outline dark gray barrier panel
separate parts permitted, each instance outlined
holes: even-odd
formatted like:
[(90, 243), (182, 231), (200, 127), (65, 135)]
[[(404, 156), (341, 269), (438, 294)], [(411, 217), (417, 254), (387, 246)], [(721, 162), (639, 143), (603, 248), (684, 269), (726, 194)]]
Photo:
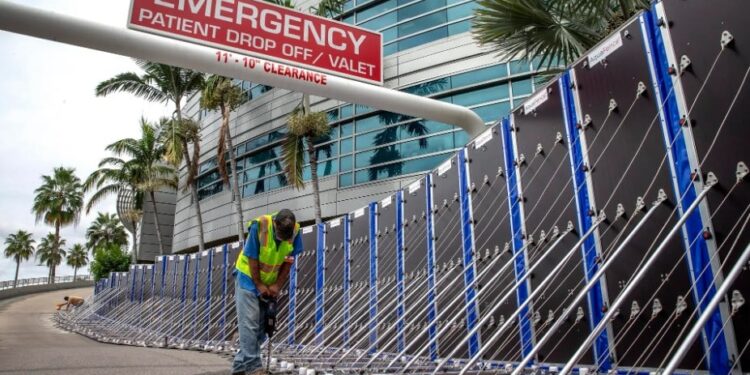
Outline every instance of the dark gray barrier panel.
[[(461, 226), (459, 195), (458, 161), (455, 155), (439, 166), (437, 170), (432, 172), (433, 190), (434, 229), (436, 260), (436, 301), (438, 314), (441, 314), (442, 306), (448, 306), (451, 301), (456, 298), (464, 298), (464, 289), (462, 261)], [(467, 336), (466, 319), (453, 323), (450, 330), (438, 338), (438, 356), (445, 356), (454, 349), (454, 345)], [(445, 318), (438, 320), (438, 330), (444, 326), (449, 318), (458, 315), (465, 317), (465, 304), (454, 304), (444, 316)], [(468, 356), (468, 345), (463, 346), (458, 356), (462, 358)]]
[(186, 306), (183, 324), (184, 324), (183, 329), (179, 336), (185, 338), (192, 337), (195, 327), (198, 309), (198, 292), (200, 289), (200, 276), (202, 273), (202, 268), (204, 264), (202, 254), (197, 253), (189, 255), (188, 275), (187, 282), (188, 282), (186, 298)]
[(225, 309), (225, 324), (222, 335), (225, 340), (230, 340), (234, 338), (234, 335), (237, 329), (237, 321), (236, 308), (234, 307), (236, 283), (236, 276), (230, 276), (236, 271), (236, 263), (239, 255), (243, 248), (243, 244), (237, 243), (229, 246), (227, 257), (228, 276), (227, 289), (226, 294), (227, 306)]
[[(508, 250), (510, 235), (509, 217), (507, 199), (507, 185), (503, 166), (502, 141), (496, 125), (467, 145), (469, 164), (470, 185), (472, 189), (472, 203), (475, 223), (474, 230), (477, 254), (477, 272), (482, 275), (477, 281), (480, 294), (478, 298), (479, 308), (483, 319), (515, 282), (513, 264), (508, 264), (513, 256)], [(520, 331), (515, 323), (506, 335), (507, 339), (493, 344), (483, 359), (511, 360), (520, 354)], [(503, 323), (517, 307), (515, 296), (507, 299), (491, 316), (481, 329), (482, 336), (489, 335)]]
[[(426, 222), (427, 218), (426, 205), (426, 180), (423, 178), (411, 184), (406, 188), (402, 190), (404, 217), (404, 243), (403, 250), (404, 254), (405, 282), (404, 288), (405, 294), (412, 297), (405, 300), (404, 305), (405, 311), (405, 343), (411, 345), (408, 353), (412, 353), (427, 344), (428, 336), (420, 333), (427, 328), (427, 259)], [(399, 352), (404, 348), (398, 348)], [(410, 344), (415, 340), (415, 344)]]
[[(612, 220), (609, 230), (603, 231), (600, 238), (602, 251), (605, 258), (625, 237), (642, 216), (634, 208), (639, 197), (643, 197), (648, 206), (657, 199), (660, 189), (667, 193), (669, 204), (658, 206), (650, 224), (643, 227), (625, 249), (626, 256), (620, 257), (616, 266), (606, 271), (606, 286), (610, 301), (614, 299), (633, 274), (643, 258), (660, 243), (667, 231), (675, 225), (675, 216), (671, 216), (676, 199), (671, 188), (669, 168), (661, 162), (665, 155), (665, 149), (659, 125), (656, 97), (648, 88), (651, 79), (644, 49), (644, 40), (638, 19), (628, 23), (611, 38), (621, 38), (622, 46), (612, 51), (606, 59), (590, 67), (588, 58), (574, 65), (575, 88), (579, 109), (577, 116), (585, 130), (586, 144), (581, 146), (590, 164), (577, 167), (591, 174), (594, 211), (604, 210), (608, 218), (617, 218), (617, 204), (623, 204), (626, 220)], [(621, 312), (613, 322), (612, 341), (616, 343), (615, 361), (622, 366), (657, 366), (677, 337), (681, 325), (686, 324), (687, 313), (678, 317), (673, 314), (677, 308), (675, 290), (687, 290), (690, 286), (687, 264), (683, 259), (675, 272), (670, 272), (685, 251), (680, 239), (674, 237), (654, 268), (646, 276), (624, 306), (632, 307)], [(688, 366), (695, 366), (699, 357), (698, 346), (694, 346)], [(667, 327), (673, 318), (677, 322), (666, 332), (660, 332), (661, 327)], [(665, 285), (659, 288), (662, 281), (666, 281)]]
[(212, 257), (211, 285), (210, 298), (207, 303), (206, 307), (209, 311), (205, 321), (209, 326), (205, 333), (198, 339), (210, 341), (215, 340), (220, 340), (221, 330), (225, 321), (224, 314), (227, 307), (226, 300), (226, 291), (227, 277), (229, 274), (227, 267), (227, 263), (228, 259), (226, 250), (229, 245), (223, 245), (214, 249)]
[(155, 277), (156, 277), (154, 265), (145, 265), (145, 270), (143, 280), (143, 285), (141, 296), (141, 302), (149, 301), (153, 296)]
[(153, 270), (153, 292), (152, 290), (153, 297), (161, 299), (164, 297), (162, 293), (167, 271), (167, 260), (166, 256), (157, 256), (154, 263)]
[[(344, 342), (345, 347), (356, 344), (365, 333), (368, 325), (369, 309), (369, 275), (370, 271), (369, 222), (369, 207), (364, 207), (354, 211), (351, 215), (350, 234), (351, 241), (350, 256), (351, 263), (350, 273), (351, 277), (350, 281), (351, 289), (349, 293), (350, 302), (349, 333)], [(360, 343), (363, 349), (367, 344)]]
[(340, 217), (329, 221), (325, 223), (326, 236), (325, 237), (326, 265), (325, 270), (326, 274), (325, 283), (325, 288), (326, 292), (324, 321), (326, 326), (324, 337), (326, 338), (326, 345), (337, 347), (341, 346), (341, 339), (343, 326), (341, 314), (343, 311), (343, 303), (344, 265), (344, 219)]
[(391, 340), (394, 334), (394, 329), (388, 329), (390, 325), (395, 325), (397, 320), (396, 311), (396, 245), (396, 195), (390, 195), (377, 203), (377, 278), (378, 282), (377, 287), (377, 330), (373, 333), (377, 336), (377, 344), (369, 349), (379, 350), (381, 345)]
[[(704, 219), (712, 214), (713, 228), (708, 228), (706, 243), (713, 249), (719, 247), (720, 259), (712, 259), (714, 271), (701, 275), (710, 282), (718, 262), (726, 262), (724, 273), (736, 260), (740, 252), (731, 245), (736, 242), (741, 247), (750, 240), (750, 230), (741, 230), (750, 198), (750, 185), (737, 179), (747, 174), (747, 165), (750, 161), (750, 149), (747, 143), (750, 138), (750, 114), (747, 109), (750, 105), (750, 96), (746, 81), (750, 62), (748, 55), (750, 28), (747, 17), (750, 5), (743, 1), (725, 1), (714, 3), (695, 1), (679, 2), (663, 2), (663, 12), (658, 14), (672, 27), (658, 29), (665, 37), (663, 42), (675, 50), (664, 63), (673, 66), (680, 72), (676, 76), (684, 92), (684, 99), (678, 95), (670, 125), (674, 128), (683, 129), (684, 138), (695, 145), (695, 151), (690, 147), (686, 150), (691, 172), (699, 167), (703, 173), (696, 183), (700, 187), (706, 172), (713, 172), (719, 180), (719, 189), (713, 189), (707, 198), (710, 211), (703, 214)], [(750, 312), (746, 306), (736, 310), (732, 319), (736, 343), (732, 339), (731, 326), (725, 327), (730, 345), (729, 353), (735, 354), (750, 342)], [(739, 295), (747, 298), (750, 294), (750, 275), (743, 271), (730, 289), (738, 292), (728, 296), (721, 308), (724, 318), (732, 308), (731, 301)], [(735, 358), (725, 358), (721, 342), (713, 344), (711, 361), (725, 361), (730, 366)], [(716, 317), (706, 327), (703, 334), (715, 335), (724, 325)], [(740, 359), (742, 369), (746, 371), (750, 366), (750, 353), (746, 350)], [(690, 178), (688, 173), (682, 173), (683, 181)], [(698, 33), (692, 25), (700, 25)], [(705, 222), (702, 230), (707, 230)]]
[(315, 302), (316, 248), (317, 250), (317, 243), (316, 232), (313, 225), (301, 229), (302, 240), (303, 244), (303, 253), (298, 256), (296, 261), (297, 265), (297, 286), (295, 306), (295, 325), (293, 333), (295, 343), (309, 344), (301, 341), (307, 337), (314, 324)]
[[(528, 265), (535, 264), (546, 251), (553, 251), (552, 255), (544, 259), (535, 270), (531, 279), (532, 291), (558, 265), (561, 258), (580, 240), (580, 236), (586, 232), (578, 227), (574, 186), (571, 173), (570, 147), (567, 143), (562, 98), (558, 81), (554, 80), (529, 99), (530, 104), (521, 107), (512, 112), (520, 164), (520, 181), (523, 187), (524, 213), (528, 242)], [(564, 308), (572, 312), (566, 319), (566, 323), (555, 333), (549, 344), (541, 350), (538, 356), (541, 362), (562, 362), (575, 352), (576, 343), (581, 342), (590, 333), (591, 309), (586, 303), (570, 306), (575, 293), (582, 287), (586, 271), (582, 255), (584, 250), (581, 246), (556, 275), (551, 285), (532, 302), (533, 312), (530, 318), (537, 336), (545, 335), (548, 328), (559, 318)], [(551, 246), (559, 235), (564, 237), (553, 250)], [(589, 353), (585, 359), (586, 363), (593, 363), (593, 353)], [(569, 224), (577, 228), (566, 234)]]

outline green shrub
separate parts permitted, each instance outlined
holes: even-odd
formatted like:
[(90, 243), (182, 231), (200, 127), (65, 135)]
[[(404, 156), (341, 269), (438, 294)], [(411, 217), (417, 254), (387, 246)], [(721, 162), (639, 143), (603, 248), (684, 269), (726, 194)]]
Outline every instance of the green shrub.
[(110, 272), (123, 272), (128, 270), (130, 263), (130, 257), (128, 253), (123, 251), (122, 248), (117, 245), (108, 246), (96, 248), (94, 252), (94, 259), (91, 264), (91, 270), (95, 280), (108, 277)]

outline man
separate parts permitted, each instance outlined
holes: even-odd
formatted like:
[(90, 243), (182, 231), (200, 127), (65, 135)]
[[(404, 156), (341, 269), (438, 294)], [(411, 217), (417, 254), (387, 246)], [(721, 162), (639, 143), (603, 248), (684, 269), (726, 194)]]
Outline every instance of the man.
[(284, 209), (273, 215), (263, 215), (250, 222), (248, 235), (245, 245), (236, 262), (236, 285), (235, 292), (240, 348), (233, 362), (232, 374), (264, 374), (260, 353), (260, 346), (265, 339), (266, 305), (261, 302), (261, 298), (275, 298), (288, 279), (290, 269), (295, 257), (302, 252), (302, 242), (294, 214), (289, 209)]
[(80, 297), (74, 296), (65, 296), (64, 299), (65, 303), (56, 304), (56, 310), (58, 310), (59, 311), (63, 306), (67, 307), (64, 309), (68, 312), (70, 305), (77, 307), (81, 306), (84, 302), (84, 299)]

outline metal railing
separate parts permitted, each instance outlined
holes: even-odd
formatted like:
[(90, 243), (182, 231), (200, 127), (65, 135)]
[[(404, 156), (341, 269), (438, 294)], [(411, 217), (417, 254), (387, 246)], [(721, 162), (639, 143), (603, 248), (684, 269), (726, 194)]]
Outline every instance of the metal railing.
[[(37, 285), (41, 285), (50, 284), (50, 277), (37, 277), (35, 278), (31, 278), (19, 279), (17, 282), (16, 287), (23, 287)], [(54, 284), (74, 282), (75, 281), (92, 281), (94, 276), (88, 275), (76, 275), (75, 280), (71, 274), (67, 276), (58, 276), (54, 278)], [(0, 290), (11, 289), (14, 287), (14, 280), (8, 280), (4, 281), (0, 281)]]

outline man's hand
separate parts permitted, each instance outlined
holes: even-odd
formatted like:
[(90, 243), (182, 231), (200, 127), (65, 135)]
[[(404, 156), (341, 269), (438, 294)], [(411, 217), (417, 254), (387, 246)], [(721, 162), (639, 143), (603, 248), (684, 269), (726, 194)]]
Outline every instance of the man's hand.
[(271, 294), (270, 290), (269, 289), (265, 284), (259, 283), (260, 284), (256, 285), (257, 288), (261, 296), (270, 296)]
[(280, 288), (278, 284), (274, 283), (268, 287), (269, 294), (271, 297), (275, 297), (278, 295)]

